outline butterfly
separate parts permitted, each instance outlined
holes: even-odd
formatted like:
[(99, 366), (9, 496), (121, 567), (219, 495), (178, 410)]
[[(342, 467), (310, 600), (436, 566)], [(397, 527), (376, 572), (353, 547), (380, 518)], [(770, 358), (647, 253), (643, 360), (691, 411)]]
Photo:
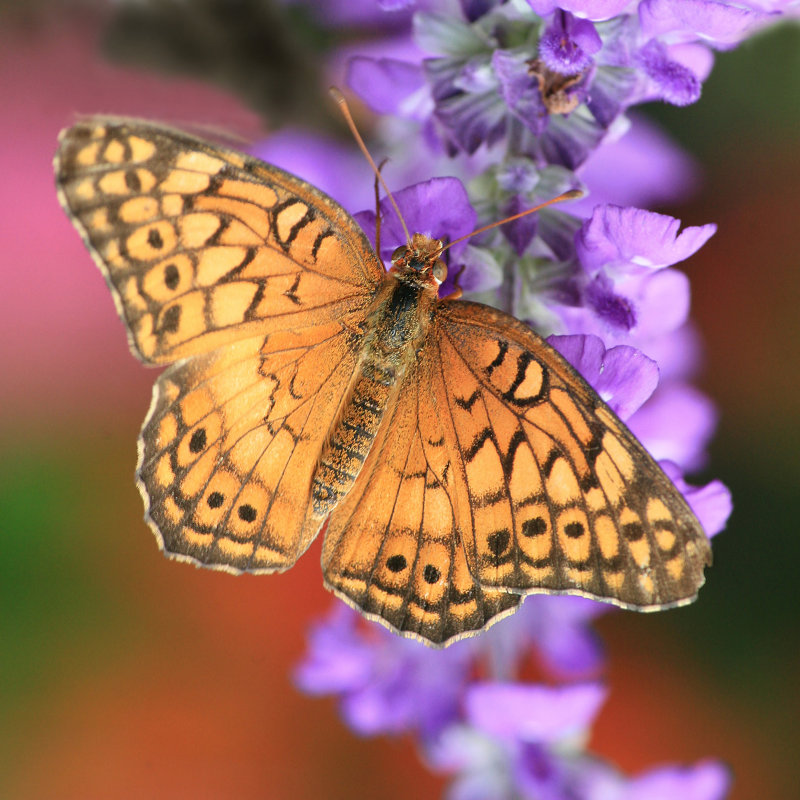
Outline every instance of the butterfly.
[(311, 184), (257, 159), (145, 121), (95, 117), (62, 132), (55, 162), (59, 199), (107, 280), (134, 354), (148, 365), (169, 365), (155, 382), (152, 403), (139, 439), (137, 477), (149, 524), (167, 556), (232, 573), (271, 573), (290, 569), (327, 523), (322, 550), (324, 585), (348, 603), (400, 634), (439, 646), (478, 632), (515, 610), (530, 592), (583, 595), (631, 609), (656, 610), (691, 603), (702, 584), (711, 549), (702, 528), (680, 493), (638, 441), (578, 373), (528, 326), (495, 308), (437, 294), (446, 273), (441, 242), (419, 233), (394, 252), (388, 272), (352, 216)]

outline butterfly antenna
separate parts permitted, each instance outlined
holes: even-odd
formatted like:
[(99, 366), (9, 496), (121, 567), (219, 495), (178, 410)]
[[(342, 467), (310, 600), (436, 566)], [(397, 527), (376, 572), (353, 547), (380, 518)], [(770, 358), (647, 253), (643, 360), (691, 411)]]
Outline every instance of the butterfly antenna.
[(554, 198), (519, 213), (477, 229), (468, 234), (448, 243), (439, 253), (443, 252), (455, 244), (478, 234), (536, 212), (548, 206), (568, 200), (580, 198), (584, 194), (582, 190), (578, 189), (572, 189), (561, 194)]
[(411, 242), (411, 238), (406, 224), (395, 200), (384, 180), (379, 169), (372, 158), (357, 128), (353, 119), (346, 99), (342, 93), (335, 87), (330, 87), (329, 93), (339, 106), (342, 113), (357, 143), (381, 184), (397, 215), (406, 237), (407, 243), (410, 247)]

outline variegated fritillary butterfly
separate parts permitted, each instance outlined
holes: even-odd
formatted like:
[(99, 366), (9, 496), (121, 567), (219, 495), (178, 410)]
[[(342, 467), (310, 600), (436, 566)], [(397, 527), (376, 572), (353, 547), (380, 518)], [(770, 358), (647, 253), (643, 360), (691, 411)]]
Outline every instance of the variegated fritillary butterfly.
[(649, 611), (690, 603), (703, 581), (711, 550), (701, 527), (678, 491), (624, 425), (565, 360), (524, 324), (489, 306), (436, 296), (445, 271), (439, 242), (415, 233), (410, 246), (398, 248), (388, 274), (357, 224), (338, 204), (304, 181), (250, 157), (144, 122), (94, 117), (63, 132), (55, 162), (60, 200), (107, 279), (134, 352), (144, 363), (170, 366), (159, 378), (139, 442), (138, 480), (149, 524), (168, 556), (235, 573), (267, 573), (289, 569), (329, 520), (321, 557), (325, 585), (368, 617), (430, 644), (444, 644), (479, 631), (514, 609), (531, 592), (582, 595)]

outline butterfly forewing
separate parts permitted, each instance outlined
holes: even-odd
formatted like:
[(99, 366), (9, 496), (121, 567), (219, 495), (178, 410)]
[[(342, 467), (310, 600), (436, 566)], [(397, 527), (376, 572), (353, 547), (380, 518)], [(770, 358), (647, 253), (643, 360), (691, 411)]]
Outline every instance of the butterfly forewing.
[(680, 493), (624, 425), (564, 359), (526, 327), (504, 313), (472, 302), (442, 303), (435, 331), (442, 382), (431, 387), (449, 421), (450, 462), (457, 465), (458, 491), (467, 492), (469, 503), (459, 502), (459, 524), (471, 569), (482, 584), (526, 593), (539, 590), (584, 594), (633, 608), (658, 609), (691, 601), (703, 581), (703, 567), (710, 562), (710, 549), (705, 534)]
[(94, 117), (63, 132), (56, 158), (56, 175), (60, 199), (108, 281), (136, 354), (146, 362), (164, 363), (262, 332), (314, 325), (356, 308), (365, 307), (383, 276), (383, 269), (362, 231), (342, 208), (307, 183), (258, 160), (149, 123)]

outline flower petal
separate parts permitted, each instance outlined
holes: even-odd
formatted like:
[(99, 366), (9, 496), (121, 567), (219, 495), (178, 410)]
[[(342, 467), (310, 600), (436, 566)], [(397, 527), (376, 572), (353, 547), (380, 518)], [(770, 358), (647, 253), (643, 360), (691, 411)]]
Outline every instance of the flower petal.
[(529, 742), (552, 742), (584, 730), (591, 724), (606, 696), (606, 689), (599, 684), (591, 683), (558, 687), (530, 684), (487, 682), (476, 682), (468, 688), (465, 701), (467, 719), (472, 724), (492, 735)]
[(698, 487), (690, 485), (685, 481), (679, 467), (671, 461), (660, 461), (659, 464), (683, 495), (703, 527), (707, 535), (711, 537), (723, 530), (732, 511), (732, 499), (730, 491), (720, 480), (714, 480), (703, 486)]
[(592, 23), (587, 20), (577, 19), (567, 12), (557, 13), (539, 40), (539, 55), (547, 67), (554, 72), (566, 75), (573, 75), (583, 72), (592, 64), (592, 56), (602, 47), (602, 42)]
[(671, 766), (652, 770), (631, 780), (621, 800), (673, 800), (677, 798), (684, 800), (721, 800), (727, 796), (731, 781), (730, 771), (720, 762), (705, 761), (690, 767)]
[(697, 76), (687, 67), (669, 58), (666, 48), (657, 40), (652, 40), (639, 51), (637, 58), (639, 64), (652, 83), (659, 98), (673, 105), (684, 106), (694, 103), (699, 99), (701, 92), (701, 85)]
[(644, 34), (650, 36), (681, 35), (684, 40), (705, 39), (720, 45), (735, 44), (754, 26), (765, 17), (762, 13), (713, 0), (643, 0), (638, 8), (641, 27)]
[[(465, 188), (456, 177), (435, 178), (412, 185), (394, 193), (394, 197), (410, 232), (421, 233), (435, 238), (456, 239), (469, 233), (475, 229), (477, 216), (469, 201)], [(405, 233), (389, 200), (385, 197), (380, 204), (382, 221), (381, 232), (381, 259), (389, 264), (392, 251), (405, 242)], [(374, 245), (375, 239), (375, 214), (371, 211), (363, 211), (354, 215)], [(466, 248), (467, 241), (454, 246), (450, 252), (453, 258)]]
[(408, 104), (409, 99), (426, 85), (421, 65), (395, 59), (383, 58), (378, 59), (356, 56), (350, 60), (348, 67), (347, 82), (351, 89), (359, 95), (370, 108), (381, 114), (394, 114), (408, 116), (403, 106)]
[(602, 267), (631, 267), (635, 265), (648, 268), (660, 268), (677, 263), (689, 257), (701, 247), (717, 229), (713, 224), (687, 227), (679, 233), (680, 221), (670, 216), (631, 207), (626, 208), (610, 204), (598, 206), (594, 209), (591, 219), (584, 223), (576, 238), (576, 250), (582, 265), (589, 271)]
[(698, 469), (705, 465), (707, 444), (716, 426), (717, 415), (713, 404), (705, 394), (688, 384), (673, 382), (659, 388), (652, 397), (628, 422), (629, 427), (656, 459), (665, 459), (677, 463), (683, 470)]
[(655, 391), (659, 376), (657, 364), (634, 347), (619, 345), (607, 350), (599, 337), (588, 335), (550, 336), (547, 341), (559, 351), (582, 375), (621, 419), (625, 420), (640, 408)]

